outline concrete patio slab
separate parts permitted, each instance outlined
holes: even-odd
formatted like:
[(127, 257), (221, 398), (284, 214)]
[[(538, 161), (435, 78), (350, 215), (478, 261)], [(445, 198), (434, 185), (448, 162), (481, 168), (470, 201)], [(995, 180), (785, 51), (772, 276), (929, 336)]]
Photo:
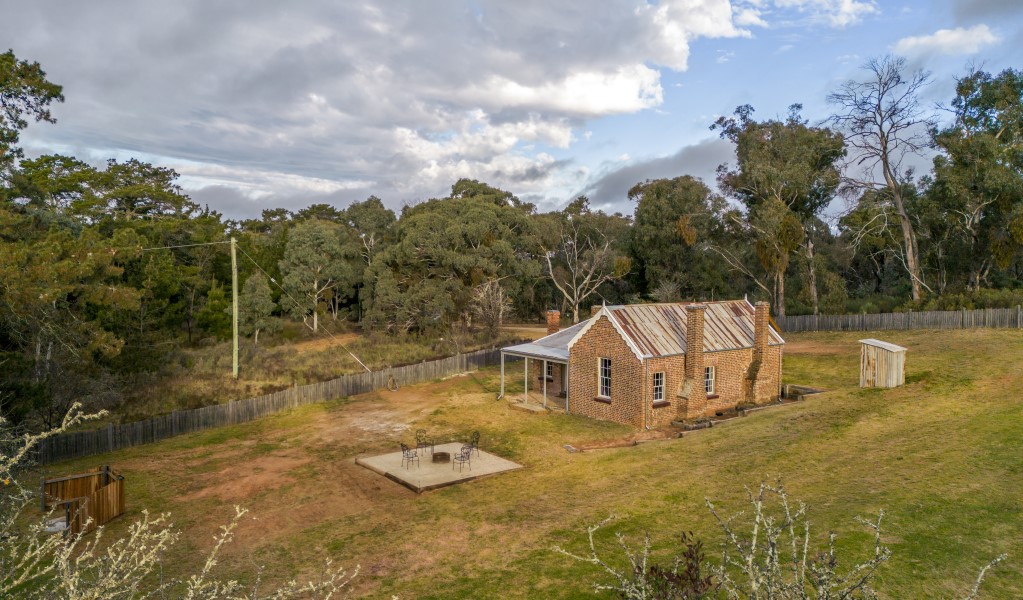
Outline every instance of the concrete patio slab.
[[(474, 451), (470, 465), (463, 465), (460, 472), (458, 464), (432, 462), (429, 449), (419, 451), (419, 464), (414, 463), (409, 467), (403, 466), (401, 451), (372, 457), (356, 457), (356, 463), (382, 475), (418, 493), (464, 482), (499, 473), (522, 468), (523, 466), (480, 450), (478, 456)], [(448, 452), (453, 457), (459, 452), (463, 444), (458, 442), (435, 445), (434, 453)]]

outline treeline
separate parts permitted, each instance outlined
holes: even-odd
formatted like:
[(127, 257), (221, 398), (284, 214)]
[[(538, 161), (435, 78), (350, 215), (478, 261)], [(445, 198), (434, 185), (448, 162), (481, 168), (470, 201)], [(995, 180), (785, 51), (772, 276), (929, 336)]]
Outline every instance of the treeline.
[[(18, 423), (34, 419), (50, 427), (76, 399), (101, 407), (116, 402), (125, 374), (154, 371), (176, 348), (230, 335), (230, 238), (238, 239), (242, 328), (254, 345), (288, 319), (316, 332), (345, 321), (372, 335), (448, 337), (492, 335), (507, 318), (533, 320), (552, 307), (578, 320), (592, 304), (743, 297), (769, 299), (778, 315), (1019, 304), (1023, 229), (1023, 74), (1010, 69), (996, 75), (974, 70), (959, 79), (946, 108), (931, 110), (919, 100), (927, 75), (910, 71), (901, 59), (887, 57), (868, 62), (860, 78), (845, 84), (829, 96), (836, 114), (822, 123), (810, 123), (795, 104), (785, 118), (756, 120), (751, 106), (742, 106), (710, 127), (735, 145), (735, 161), (719, 168), (718, 193), (691, 175), (639, 182), (627, 193), (635, 214), (606, 214), (580, 196), (560, 211), (542, 213), (510, 192), (467, 178), (454, 183), (449, 196), (403, 207), (397, 214), (375, 196), (343, 208), (320, 203), (298, 211), (266, 209), (258, 219), (230, 220), (183, 195), (175, 171), (136, 160), (110, 161), (100, 169), (68, 155), (23, 156), (17, 139), (30, 120), (52, 121), (48, 105), (63, 100), (60, 87), (48, 81), (41, 67), (8, 53), (0, 54), (0, 375), (0, 414)], [(926, 152), (936, 152), (931, 172), (919, 177), (908, 165)]]

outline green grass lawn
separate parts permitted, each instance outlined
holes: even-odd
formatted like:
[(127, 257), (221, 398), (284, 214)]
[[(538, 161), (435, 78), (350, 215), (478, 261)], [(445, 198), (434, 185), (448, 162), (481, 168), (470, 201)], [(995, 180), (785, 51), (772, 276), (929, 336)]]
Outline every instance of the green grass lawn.
[[(648, 530), (658, 557), (669, 557), (680, 531), (695, 531), (713, 558), (722, 537), (703, 501), (708, 497), (727, 513), (744, 509), (744, 486), (781, 478), (792, 497), (809, 503), (815, 543), (823, 544), (830, 529), (838, 533), (841, 555), (853, 561), (871, 550), (868, 537), (853, 518), (886, 511), (884, 538), (894, 553), (877, 582), (885, 598), (963, 597), (981, 567), (997, 554), (1008, 552), (1009, 559), (987, 577), (983, 598), (1023, 597), (1023, 432), (1023, 331), (988, 330), (952, 332), (881, 332), (875, 336), (907, 347), (907, 385), (893, 390), (858, 390), (858, 341), (865, 333), (792, 334), (785, 358), (785, 381), (829, 389), (805, 401), (758, 413), (677, 439), (569, 455), (562, 445), (631, 435), (631, 428), (567, 415), (537, 416), (514, 411), (493, 396), (500, 383), (495, 369), (464, 377), (303, 408), (254, 423), (176, 438), (162, 443), (48, 468), (56, 474), (107, 462), (127, 475), (129, 515), (110, 524), (118, 532), (145, 506), (152, 512), (170, 511), (183, 536), (166, 561), (171, 575), (199, 567), (217, 526), (228, 520), (236, 503), (252, 510), (221, 563), (221, 573), (251, 581), (261, 564), (265, 581), (313, 575), (324, 558), (362, 567), (357, 592), (375, 598), (588, 598), (598, 571), (551, 551), (553, 544), (584, 553), (586, 527), (613, 513), (620, 518), (602, 538), (609, 556), (616, 556), (609, 532), (622, 531), (637, 543)], [(391, 451), (419, 426), (445, 438), (482, 430), (482, 448), (525, 465), (524, 469), (418, 496), (352, 463), (355, 455)], [(510, 370), (509, 393), (521, 390), (520, 367)]]

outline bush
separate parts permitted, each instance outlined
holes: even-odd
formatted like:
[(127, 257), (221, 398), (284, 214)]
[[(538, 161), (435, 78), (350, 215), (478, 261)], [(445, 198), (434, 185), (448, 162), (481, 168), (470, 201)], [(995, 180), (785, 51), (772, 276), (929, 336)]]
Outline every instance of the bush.
[[(581, 556), (554, 546), (555, 551), (577, 560), (598, 566), (611, 581), (594, 583), (595, 591), (614, 591), (618, 597), (630, 600), (691, 600), (715, 598), (797, 600), (835, 598), (877, 598), (873, 585), (878, 568), (890, 559), (891, 551), (881, 541), (882, 510), (874, 520), (856, 519), (872, 534), (872, 548), (856, 562), (840, 558), (836, 550), (836, 535), (830, 532), (826, 548), (812, 549), (810, 523), (807, 517), (808, 507), (801, 502), (792, 503), (782, 485), (762, 483), (756, 492), (748, 489), (749, 517), (743, 512), (724, 518), (708, 499), (706, 503), (723, 533), (721, 561), (713, 564), (705, 559), (701, 544), (688, 533), (681, 537), (681, 551), (668, 568), (650, 564), (650, 536), (646, 535), (641, 551), (634, 552), (619, 532), (615, 537), (627, 560), (627, 569), (617, 568), (600, 556), (593, 535), (612, 520), (613, 516), (588, 528), (589, 556)], [(1005, 559), (1003, 554), (981, 569), (966, 600), (975, 600), (987, 571)]]
[(1012, 308), (1023, 305), (1023, 289), (980, 289), (980, 290), (946, 294), (925, 299), (919, 302), (906, 302), (900, 310), (970, 310), (992, 308)]

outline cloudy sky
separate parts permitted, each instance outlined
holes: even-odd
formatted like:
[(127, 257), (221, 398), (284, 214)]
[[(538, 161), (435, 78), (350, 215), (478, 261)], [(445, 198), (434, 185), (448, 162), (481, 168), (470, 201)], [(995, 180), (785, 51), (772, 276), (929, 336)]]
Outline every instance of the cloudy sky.
[(604, 209), (632, 212), (625, 191), (644, 179), (692, 174), (713, 182), (714, 167), (730, 159), (731, 148), (707, 129), (716, 117), (748, 102), (761, 118), (785, 115), (788, 104), (800, 102), (811, 121), (827, 116), (826, 94), (855, 74), (866, 58), (893, 51), (935, 74), (928, 102), (949, 101), (954, 78), (974, 63), (990, 71), (1023, 67), (1023, 1), (1019, 0), (610, 0), (598, 2), (571, 0), (255, 1), (181, 0), (154, 2), (0, 0), (0, 44), (24, 59), (40, 61), (52, 81), (62, 84), (67, 101), (55, 109), (58, 125), (34, 124), (21, 138), (29, 154), (62, 152), (100, 164), (107, 158), (137, 157), (176, 169), (188, 194), (231, 217), (257, 216), (262, 208), (280, 206), (296, 209), (317, 201), (343, 206), (376, 194), (392, 207), (446, 194), (458, 177), (478, 178), (551, 210), (584, 193)]

